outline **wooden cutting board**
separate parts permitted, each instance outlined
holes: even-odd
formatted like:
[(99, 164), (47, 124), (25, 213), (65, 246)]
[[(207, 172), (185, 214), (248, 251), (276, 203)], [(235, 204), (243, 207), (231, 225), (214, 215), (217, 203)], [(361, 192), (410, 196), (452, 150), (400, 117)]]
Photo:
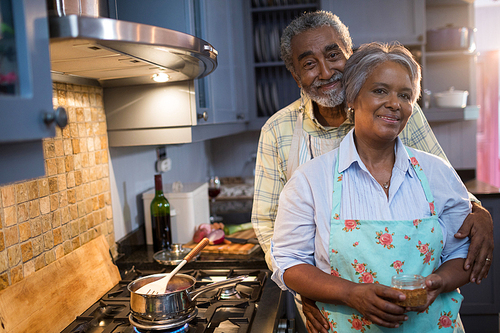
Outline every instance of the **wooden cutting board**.
[[(226, 240), (223, 244), (213, 245), (209, 245), (205, 247), (202, 251), (202, 253), (209, 253), (228, 254), (249, 255), (261, 248), (259, 244), (253, 244), (249, 243), (245, 244), (240, 244), (232, 243)], [(256, 237), (255, 233), (253, 229), (249, 229), (234, 233), (227, 236), (230, 237), (248, 239)], [(192, 241), (182, 246), (189, 248), (193, 248), (197, 244)]]
[(121, 280), (118, 268), (112, 262), (107, 243), (103, 235), (93, 240), (51, 264), (47, 266), (0, 292), (0, 332), (60, 332), (72, 322), (75, 318), (86, 310)]

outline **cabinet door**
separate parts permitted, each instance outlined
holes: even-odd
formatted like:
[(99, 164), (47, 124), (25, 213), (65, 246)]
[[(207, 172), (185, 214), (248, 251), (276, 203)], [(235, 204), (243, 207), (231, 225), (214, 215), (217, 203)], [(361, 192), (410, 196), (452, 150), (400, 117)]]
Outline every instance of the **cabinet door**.
[[(202, 0), (199, 7), (195, 4), (195, 8), (204, 14), (205, 19), (202, 39), (208, 40), (218, 52), (218, 67), (214, 72), (205, 78), (207, 85), (208, 102), (206, 106), (207, 110), (212, 113), (213, 117), (209, 118), (208, 123), (224, 123), (248, 120), (248, 85), (247, 68), (249, 61), (245, 48), (247, 43), (244, 34), (243, 1), (221, 0)], [(199, 105), (198, 113), (204, 109)]]
[(49, 44), (48, 26), (45, 1), (25, 0), (1, 0), (0, 5), (0, 155), (0, 184), (38, 177), (45, 175), (42, 138), (55, 135), (55, 124), (47, 125), (43, 120), (45, 114), (53, 112), (52, 95), (52, 83), (50, 73)]
[(322, 9), (330, 11), (338, 16), (342, 22), (348, 26), (355, 48), (364, 43), (376, 41), (385, 42), (398, 41), (405, 45), (419, 45), (424, 43), (425, 23), (425, 0), (348, 0), (350, 1), (341, 0), (323, 1), (321, 3)]
[(47, 15), (44, 1), (26, 0), (0, 1), (0, 21), (1, 25), (0, 38), (0, 144), (38, 140), (42, 138), (55, 135), (55, 125), (46, 125), (43, 120), (44, 113), (52, 112), (52, 83), (50, 73), (49, 42)]

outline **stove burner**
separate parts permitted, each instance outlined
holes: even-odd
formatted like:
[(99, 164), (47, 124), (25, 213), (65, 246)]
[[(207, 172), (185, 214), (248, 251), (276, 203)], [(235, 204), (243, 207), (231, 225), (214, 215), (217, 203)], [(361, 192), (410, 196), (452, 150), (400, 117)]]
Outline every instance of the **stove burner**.
[(232, 286), (225, 288), (221, 288), (219, 297), (218, 298), (222, 300), (238, 299), (242, 299), (243, 298), (241, 294), (236, 290), (236, 286)]
[[(182, 326), (177, 328), (173, 328), (168, 330), (163, 330), (160, 332), (167, 333), (184, 333), (188, 332), (189, 328), (189, 326), (187, 323)], [(150, 330), (145, 330), (139, 329), (136, 327), (134, 327), (134, 332), (141, 333), (148, 333), (152, 331)], [(159, 331), (154, 331), (157, 332)]]
[(186, 317), (178, 319), (165, 323), (163, 322), (147, 321), (137, 318), (131, 313), (129, 316), (129, 322), (133, 325), (135, 329), (143, 330), (148, 331), (161, 331), (161, 330), (169, 332), (174, 328), (173, 332), (178, 332), (174, 330), (186, 324), (197, 316), (198, 312), (197, 307), (191, 312)]

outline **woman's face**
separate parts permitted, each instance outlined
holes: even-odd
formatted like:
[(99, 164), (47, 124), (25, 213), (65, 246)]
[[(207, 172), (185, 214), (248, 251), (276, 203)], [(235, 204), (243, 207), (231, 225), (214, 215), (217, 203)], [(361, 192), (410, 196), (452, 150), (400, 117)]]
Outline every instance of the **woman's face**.
[(396, 138), (403, 129), (412, 113), (413, 106), (410, 101), (412, 97), (412, 86), (409, 74), (405, 67), (397, 63), (391, 61), (387, 61), (377, 66), (367, 78), (353, 104), (348, 106), (354, 109), (354, 115), (355, 133), (357, 138), (370, 141), (374, 143), (382, 143), (392, 141)]

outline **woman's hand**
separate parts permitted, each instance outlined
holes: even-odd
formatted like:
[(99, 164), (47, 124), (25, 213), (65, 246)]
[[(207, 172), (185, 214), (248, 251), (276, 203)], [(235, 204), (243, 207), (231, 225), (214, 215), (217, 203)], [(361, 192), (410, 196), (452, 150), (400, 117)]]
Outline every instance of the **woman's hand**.
[(407, 307), (406, 310), (409, 311), (424, 312), (434, 301), (443, 291), (444, 287), (444, 282), (442, 277), (437, 274), (432, 274), (427, 276), (425, 280), (425, 284), (427, 291), (427, 297), (426, 304), (419, 307)]
[(465, 259), (464, 269), (468, 271), (472, 265), (472, 272), (469, 280), (474, 283), (480, 284), (482, 279), (486, 278), (492, 262), (494, 245), (493, 234), (493, 223), (491, 215), (486, 209), (474, 202), (472, 204), (472, 213), (469, 214), (455, 236), (457, 238), (464, 238), (469, 236), (471, 241), (468, 253), (466, 261)]
[(404, 300), (406, 296), (403, 293), (389, 287), (377, 284), (368, 284), (358, 283), (351, 289), (347, 305), (357, 310), (368, 320), (377, 325), (392, 328), (400, 327), (400, 324), (408, 319), (407, 315), (404, 314), (405, 310), (404, 308), (393, 303), (392, 302)]
[(329, 325), (327, 319), (325, 319), (320, 311), (317, 307), (315, 301), (309, 299), (301, 295), (302, 305), (302, 310), (305, 316), (307, 321), (306, 323), (306, 327), (309, 333), (328, 333)]

